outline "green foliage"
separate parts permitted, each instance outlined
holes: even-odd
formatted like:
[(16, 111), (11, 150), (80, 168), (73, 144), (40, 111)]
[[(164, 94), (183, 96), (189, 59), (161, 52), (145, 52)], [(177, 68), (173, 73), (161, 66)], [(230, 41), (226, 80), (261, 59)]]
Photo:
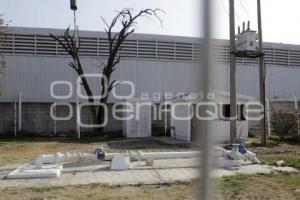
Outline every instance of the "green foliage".
[(285, 140), (293, 138), (298, 139), (300, 138), (298, 134), (298, 119), (296, 115), (292, 113), (286, 112), (279, 110), (280, 111), (273, 110), (272, 116), (272, 120), (275, 134), (278, 140), (279, 139), (281, 141), (285, 141)]

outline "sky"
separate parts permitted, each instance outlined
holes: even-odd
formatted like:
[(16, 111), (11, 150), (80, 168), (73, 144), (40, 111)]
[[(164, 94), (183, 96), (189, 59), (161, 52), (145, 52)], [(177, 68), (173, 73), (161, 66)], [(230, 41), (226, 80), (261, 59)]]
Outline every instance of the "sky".
[[(137, 11), (143, 8), (160, 8), (166, 12), (160, 14), (163, 21), (163, 27), (158, 20), (146, 18), (139, 20), (136, 30), (137, 33), (172, 35), (195, 37), (201, 36), (201, 8), (199, 0), (109, 0), (105, 1), (101, 0), (77, 0), (78, 6), (77, 18), (80, 30), (86, 30), (103, 31), (104, 25), (100, 17), (102, 17), (109, 21), (114, 17), (115, 11), (130, 7)], [(55, 28), (59, 28), (63, 29), (69, 26), (73, 26), (73, 14), (69, 7), (69, 0), (0, 0), (0, 14), (4, 15), (5, 19), (10, 22), (10, 26), (32, 27)], [(264, 41), (269, 42), (300, 44), (300, 25), (297, 24), (300, 17), (300, 1), (296, 0), (261, 0), (262, 4), (263, 37)], [(214, 37), (224, 39), (229, 38), (229, 20), (228, 11), (229, 9), (228, 0), (213, 0), (214, 17)], [(236, 13), (235, 14), (236, 26), (241, 25), (243, 21), (251, 20), (251, 28), (257, 31), (257, 25), (256, 0), (235, 0)]]

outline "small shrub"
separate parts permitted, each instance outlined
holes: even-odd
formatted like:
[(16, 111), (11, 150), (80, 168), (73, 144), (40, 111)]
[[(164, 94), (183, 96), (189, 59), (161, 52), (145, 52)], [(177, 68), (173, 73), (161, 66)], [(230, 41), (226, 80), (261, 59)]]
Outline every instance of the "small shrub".
[(280, 141), (284, 141), (288, 139), (299, 139), (300, 137), (298, 134), (298, 119), (296, 115), (292, 113), (286, 112), (279, 110), (280, 111), (273, 110), (272, 115), (272, 122), (274, 130), (275, 135)]

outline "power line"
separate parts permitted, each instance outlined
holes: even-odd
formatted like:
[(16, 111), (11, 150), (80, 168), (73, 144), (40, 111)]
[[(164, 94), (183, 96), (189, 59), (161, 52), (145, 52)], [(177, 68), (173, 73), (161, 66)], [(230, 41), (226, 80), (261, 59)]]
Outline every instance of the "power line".
[(229, 12), (226, 8), (224, 3), (223, 0), (220, 0), (223, 8), (224, 10), (227, 14), (229, 17)]
[[(224, 4), (223, 0), (220, 0), (223, 8), (224, 10), (227, 14), (229, 17), (229, 12), (226, 8), (225, 4)], [(239, 15), (235, 12), (235, 16), (241, 23), (243, 21)]]
[(239, 3), (246, 14), (247, 16), (248, 22), (249, 20), (249, 15), (247, 11), (247, 10), (243, 4), (241, 0), (239, 0)]

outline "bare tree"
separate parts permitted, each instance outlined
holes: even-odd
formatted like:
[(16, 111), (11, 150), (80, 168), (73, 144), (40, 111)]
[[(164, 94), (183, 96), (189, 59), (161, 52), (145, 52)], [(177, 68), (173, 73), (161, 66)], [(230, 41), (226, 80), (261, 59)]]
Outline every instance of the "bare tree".
[[(102, 63), (101, 68), (103, 76), (101, 82), (101, 96), (100, 103), (107, 104), (108, 98), (111, 91), (117, 84), (117, 80), (111, 80), (111, 76), (116, 69), (121, 60), (119, 53), (122, 49), (122, 45), (131, 34), (134, 33), (138, 18), (145, 17), (150, 18), (152, 15), (156, 18), (162, 23), (158, 13), (163, 11), (159, 9), (143, 9), (135, 15), (132, 9), (126, 8), (121, 11), (120, 10), (109, 25), (104, 18), (101, 18), (104, 23), (105, 23), (106, 27), (105, 31), (107, 35), (107, 40), (109, 48), (109, 54), (105, 63)], [(92, 91), (86, 78), (84, 75), (83, 67), (80, 61), (79, 51), (80, 47), (80, 40), (78, 45), (76, 45), (75, 33), (70, 34), (70, 30), (67, 28), (63, 37), (53, 36), (55, 35), (50, 35), (53, 39), (57, 41), (72, 58), (72, 62), (68, 65), (75, 70), (82, 80), (82, 84), (91, 103), (95, 102)], [(94, 122), (96, 118), (97, 123), (102, 124), (104, 119), (104, 112), (103, 107), (99, 106), (98, 111), (93, 108), (92, 109), (94, 120)], [(114, 32), (116, 27), (119, 23), (121, 26), (121, 30)], [(100, 134), (102, 134), (102, 129), (101, 127)]]
[[(8, 31), (7, 29), (8, 25), (5, 21), (2, 15), (0, 15), (0, 47), (2, 46), (4, 42), (8, 39)], [(3, 68), (4, 68), (6, 63), (4, 57), (1, 53), (0, 51), (0, 80), (1, 80), (3, 73)], [(2, 93), (2, 85), (0, 85), (0, 96)]]
[[(70, 33), (70, 29), (68, 28), (67, 28), (63, 36), (61, 37), (50, 34), (50, 36), (60, 44), (63, 48), (72, 58), (72, 62), (69, 63), (69, 66), (73, 69), (74, 69), (78, 76), (81, 77), (81, 81), (85, 91), (88, 97), (88, 101), (91, 103), (95, 102), (93, 95), (92, 89), (90, 87), (85, 75), (81, 62), (79, 55), (79, 52), (80, 44), (78, 45), (76, 44), (75, 31), (72, 32), (74, 33)], [(97, 122), (97, 113), (94, 107), (90, 107), (94, 122)]]

